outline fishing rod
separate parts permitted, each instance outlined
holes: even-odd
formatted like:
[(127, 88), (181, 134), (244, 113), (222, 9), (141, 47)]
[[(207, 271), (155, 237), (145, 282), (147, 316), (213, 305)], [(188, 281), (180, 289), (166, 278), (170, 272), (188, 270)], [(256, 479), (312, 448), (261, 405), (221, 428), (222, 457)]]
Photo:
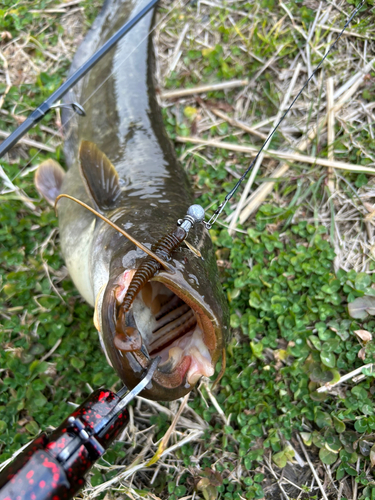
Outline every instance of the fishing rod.
[[(157, 357), (151, 361), (141, 382), (129, 393), (125, 387), (116, 394), (103, 389), (93, 393), (84, 404), (76, 409), (49, 438), (43, 433), (0, 474), (0, 500), (45, 500), (49, 499), (58, 500), (71, 498), (84, 485), (84, 476), (96, 460), (101, 457), (113, 440), (127, 424), (128, 420), (126, 406), (151, 380), (159, 362)], [(23, 135), (53, 107), (53, 103), (60, 98), (95, 65), (98, 60), (156, 4), (158, 0), (152, 0), (145, 8), (118, 32), (48, 99), (0, 146), (0, 156), (10, 149)], [(266, 140), (253, 161), (235, 186), (216, 210), (211, 218), (205, 225), (210, 229), (224, 208), (226, 203), (230, 200), (252, 168), (256, 160), (304, 89), (335, 45), (349, 24), (364, 4), (364, 0), (353, 13), (332, 45)], [(204, 212), (196, 207), (177, 223), (186, 233), (195, 222), (203, 221)], [(77, 113), (82, 115), (83, 111), (77, 103), (71, 106)], [(100, 416), (95, 424), (89, 417), (90, 412)], [(30, 125), (25, 126), (28, 120)]]
[(85, 116), (85, 112), (82, 106), (77, 103), (67, 103), (60, 105), (55, 104), (105, 56), (123, 36), (125, 36), (142, 18), (156, 6), (159, 0), (151, 0), (136, 16), (122, 26), (113, 36), (78, 69), (48, 98), (37, 108), (31, 113), (25, 121), (0, 144), (0, 158), (3, 156), (34, 126), (54, 107), (65, 107), (70, 106), (79, 116)]

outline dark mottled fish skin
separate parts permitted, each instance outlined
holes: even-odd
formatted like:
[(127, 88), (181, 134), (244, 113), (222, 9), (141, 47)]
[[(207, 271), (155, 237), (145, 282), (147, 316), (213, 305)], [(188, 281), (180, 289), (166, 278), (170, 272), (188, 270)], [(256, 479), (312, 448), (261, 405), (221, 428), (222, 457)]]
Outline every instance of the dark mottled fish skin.
[[(144, 244), (149, 247), (175, 226), (178, 219), (184, 216), (189, 205), (193, 203), (192, 191), (185, 173), (177, 161), (174, 149), (166, 134), (156, 99), (153, 80), (153, 57), (150, 31), (154, 14), (150, 13), (101, 60), (64, 100), (80, 102), (86, 112), (86, 118), (81, 118), (68, 111), (63, 114), (66, 138), (64, 150), (69, 170), (65, 176), (61, 192), (75, 197), (95, 207), (79, 170), (78, 155), (81, 140), (92, 141), (110, 159), (120, 178), (121, 195), (111, 210), (104, 211), (106, 215)], [(83, 297), (93, 306), (97, 297), (101, 297), (97, 303), (100, 319), (102, 340), (107, 356), (121, 378), (130, 388), (138, 382), (144, 370), (130, 353), (123, 357), (113, 345), (113, 335), (114, 307), (110, 289), (120, 272), (138, 267), (145, 254), (114, 230), (74, 202), (62, 198), (58, 205), (58, 211), (62, 251), (72, 278)], [(202, 224), (189, 234), (189, 242), (201, 251), (203, 259), (197, 257), (183, 245), (173, 255), (172, 263), (173, 272), (160, 271), (155, 279), (165, 283), (196, 305), (210, 321), (215, 334), (215, 341), (209, 340), (213, 363), (220, 358), (228, 332), (228, 311), (227, 302), (219, 281), (216, 263), (209, 234)], [(136, 2), (108, 0), (76, 54), (71, 71), (75, 70), (119, 28), (145, 5), (146, 1)], [(164, 400), (178, 398), (192, 389), (188, 384), (167, 390), (155, 376), (150, 388), (144, 391), (145, 397)]]

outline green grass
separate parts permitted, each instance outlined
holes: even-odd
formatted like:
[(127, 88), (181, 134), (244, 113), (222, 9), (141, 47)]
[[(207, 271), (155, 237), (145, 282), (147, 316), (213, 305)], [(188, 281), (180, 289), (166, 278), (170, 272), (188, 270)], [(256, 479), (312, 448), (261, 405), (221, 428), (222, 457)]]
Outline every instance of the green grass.
[[(316, 388), (364, 364), (375, 362), (373, 340), (364, 345), (355, 334), (359, 329), (375, 332), (375, 322), (370, 316), (361, 321), (348, 317), (347, 304), (358, 297), (374, 294), (375, 273), (371, 258), (367, 273), (334, 269), (333, 225), (311, 221), (327, 198), (326, 170), (294, 164), (291, 178), (281, 178), (269, 200), (233, 239), (219, 223), (211, 232), (231, 310), (232, 339), (227, 346), (227, 369), (215, 396), (226, 417), (224, 425), (204, 386), (194, 392), (189, 404), (209, 426), (198, 442), (191, 442), (178, 449), (150, 486), (153, 470), (137, 477), (130, 494), (145, 497), (149, 493), (173, 500), (194, 493), (204, 499), (276, 498), (281, 494), (270, 472), (270, 463), (277, 473), (294, 459), (294, 448), (304, 458), (295, 434), (300, 432), (312, 461), (328, 466), (337, 488), (341, 481), (352, 491), (354, 479), (358, 487), (357, 499), (375, 498), (374, 476), (370, 468), (375, 452), (374, 376), (370, 373), (361, 381), (343, 384), (331, 395), (318, 393)], [(58, 244), (54, 211), (38, 198), (30, 174), (23, 176), (19, 173), (51, 156), (63, 163), (61, 145), (53, 155), (20, 146), (1, 165), (18, 190), (0, 195), (1, 350), (0, 355), (0, 463), (9, 458), (18, 448), (50, 426), (56, 427), (72, 409), (68, 402), (79, 404), (97, 387), (120, 388), (117, 377), (104, 359), (92, 321), (92, 309), (84, 303), (65, 274)], [(214, 47), (200, 47), (191, 40), (184, 40), (182, 62), (166, 79), (166, 88), (195, 86), (201, 83), (254, 77), (268, 59), (279, 49), (278, 70), (287, 69), (305, 43), (302, 35), (286, 22), (273, 30), (274, 18), (284, 19), (285, 11), (269, 0), (258, 6), (249, 2), (237, 7), (254, 15), (251, 27), (246, 18), (224, 9), (211, 9), (209, 23), (216, 36)], [(5, 2), (0, 23), (0, 31), (7, 31), (14, 37), (32, 35), (43, 50), (27, 47), (28, 56), (43, 70), (48, 60), (44, 52), (57, 48), (61, 14), (30, 13), (54, 7), (53, 2)], [(208, 149), (184, 158), (199, 201), (205, 207), (222, 200), (235, 183), (225, 167), (230, 165), (239, 172), (248, 165), (248, 158), (222, 150)], [(6, 96), (2, 110), (25, 116), (62, 83), (70, 63), (64, 56), (54, 65), (55, 72), (44, 71), (20, 85), (13, 85)], [(375, 147), (370, 130), (349, 123), (346, 129), (336, 125), (336, 159), (366, 165)], [(260, 74), (249, 109), (253, 123), (276, 114), (282, 97), (271, 69)], [(202, 112), (197, 102), (178, 102), (162, 111), (169, 136), (191, 135), (196, 114)], [(345, 174), (340, 182), (341, 191), (353, 202), (370, 181), (365, 175)], [(300, 2), (285, 3), (297, 25), (308, 29), (316, 13)], [(184, 23), (196, 17), (195, 6), (174, 11), (168, 22), (170, 33), (181, 33)], [(242, 137), (225, 122), (206, 130), (206, 137), (223, 137), (228, 141), (241, 143)], [(154, 442), (163, 436), (171, 422), (163, 413), (155, 413), (149, 419)], [(118, 442), (100, 464), (129, 464), (128, 450)], [(237, 91), (207, 93), (208, 100), (235, 106)], [(374, 99), (373, 73), (356, 98), (366, 105)], [(85, 27), (94, 19), (99, 5), (83, 0)], [(95, 469), (90, 482), (98, 486), (117, 472)], [(371, 33), (370, 15), (349, 28), (361, 34)], [(40, 142), (47, 142), (51, 135), (39, 123), (30, 136)], [(15, 129), (15, 119), (0, 113), (0, 130)], [(309, 153), (328, 154), (322, 136), (311, 147)], [(321, 30), (313, 38), (316, 49), (324, 53), (325, 39)], [(310, 479), (301, 498), (320, 498), (319, 490), (309, 491)], [(272, 141), (272, 148), (282, 147), (285, 139), (279, 132)], [(327, 480), (327, 498), (338, 498), (331, 481)], [(43, 126), (55, 127), (55, 113), (43, 121)], [(22, 190), (33, 200), (32, 208), (24, 202)], [(284, 484), (293, 499), (299, 492)], [(313, 123), (316, 118), (312, 109), (306, 120)], [(186, 146), (175, 145), (178, 153), (185, 154)], [(316, 64), (320, 58), (313, 50), (311, 63)], [(55, 346), (56, 350), (43, 361), (44, 356)], [(256, 186), (266, 179), (259, 174)], [(337, 69), (328, 65), (327, 75)], [(328, 470), (320, 469), (322, 481)], [(238, 48), (243, 41), (247, 51)], [(235, 16), (235, 27), (228, 18)], [(139, 430), (148, 427), (141, 421)], [(118, 489), (126, 495), (126, 486)]]
[[(53, 211), (43, 202), (39, 202), (30, 174), (26, 177), (19, 176), (26, 166), (35, 165), (50, 156), (29, 148), (27, 156), (18, 149), (10, 154), (10, 163), (2, 162), (2, 166), (10, 179), (33, 200), (33, 211), (22, 202), (17, 192), (3, 194), (0, 201), (1, 237), (0, 258), (1, 264), (2, 302), (0, 308), (2, 319), (0, 336), (2, 348), (0, 355), (1, 374), (0, 397), (0, 461), (5, 460), (40, 431), (50, 426), (57, 426), (72, 408), (67, 402), (81, 403), (90, 393), (92, 388), (105, 384), (108, 388), (118, 382), (112, 369), (103, 362), (103, 356), (98, 347), (97, 335), (92, 324), (92, 309), (81, 300), (68, 278), (61, 281), (60, 275), (63, 262), (55, 245), (57, 221)], [(44, 38), (48, 37), (47, 49), (54, 48), (60, 30), (58, 17), (52, 18), (29, 12), (31, 7), (42, 10), (51, 6), (52, 2), (17, 3), (9, 2), (9, 7), (4, 9), (1, 29), (6, 29), (14, 38), (18, 35), (24, 36), (26, 28), (42, 45)], [(17, 114), (22, 114), (37, 106), (61, 84), (69, 65), (69, 60), (63, 60), (57, 74), (40, 73), (34, 83), (12, 86), (6, 97), (3, 109), (12, 113), (17, 105)], [(31, 131), (33, 139), (45, 143), (51, 137), (38, 126)], [(59, 342), (56, 358), (39, 361)], [(0, 125), (1, 129), (10, 129), (9, 122), (15, 122), (1, 114)], [(51, 281), (56, 283), (64, 297), (63, 301), (51, 286)], [(49, 115), (49, 120), (44, 120), (43, 125), (55, 126), (54, 117)], [(62, 162), (61, 145), (53, 157)], [(93, 5), (88, 3), (88, 10), (92, 13)], [(37, 35), (41, 27), (45, 28), (41, 35)]]

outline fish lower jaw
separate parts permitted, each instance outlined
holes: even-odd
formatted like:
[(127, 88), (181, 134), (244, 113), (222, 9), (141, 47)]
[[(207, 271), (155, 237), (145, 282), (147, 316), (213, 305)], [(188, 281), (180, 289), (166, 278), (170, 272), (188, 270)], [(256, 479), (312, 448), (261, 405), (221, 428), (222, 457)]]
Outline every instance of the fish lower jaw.
[[(181, 386), (188, 388), (194, 386), (201, 376), (211, 377), (214, 373), (214, 364), (210, 350), (205, 342), (207, 334), (204, 330), (201, 319), (202, 314), (194, 310), (194, 304), (185, 297), (181, 297), (163, 283), (155, 281), (147, 283), (134, 300), (129, 312), (135, 327), (141, 334), (143, 344), (152, 359), (160, 355), (161, 361), (153, 379), (164, 387), (170, 389)], [(145, 365), (146, 359), (134, 352), (135, 356), (140, 364)]]
[(129, 387), (134, 386), (141, 372), (149, 366), (149, 359), (160, 356), (161, 360), (153, 377), (154, 385), (149, 391), (147, 397), (153, 398), (156, 393), (159, 400), (171, 400), (188, 393), (202, 376), (211, 377), (214, 373), (215, 364), (221, 349), (220, 337), (217, 338), (214, 324), (201, 302), (191, 296), (187, 285), (186, 293), (183, 284), (176, 285), (173, 281), (165, 281), (157, 277), (145, 283), (133, 299), (129, 309), (122, 308), (128, 290), (135, 273), (134, 268), (121, 273), (108, 285), (104, 294), (103, 307), (106, 312), (97, 316), (104, 318), (106, 327), (103, 331), (104, 345), (108, 350), (114, 367), (122, 379)]
[(178, 371), (182, 381), (184, 377), (189, 385), (194, 385), (201, 376), (211, 377), (214, 373), (214, 369), (209, 351), (203, 341), (201, 329), (197, 325), (193, 332), (189, 332), (179, 339), (175, 341), (173, 345), (162, 350), (157, 355), (161, 356), (161, 360), (158, 369), (161, 373), (168, 374), (174, 371)]

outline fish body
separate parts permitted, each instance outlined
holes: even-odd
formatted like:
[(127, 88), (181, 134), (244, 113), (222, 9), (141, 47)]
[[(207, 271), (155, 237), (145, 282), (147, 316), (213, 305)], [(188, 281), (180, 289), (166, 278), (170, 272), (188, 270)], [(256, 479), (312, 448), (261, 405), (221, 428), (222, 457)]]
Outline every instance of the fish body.
[[(57, 191), (72, 196), (96, 209), (149, 248), (174, 227), (193, 202), (193, 194), (186, 175), (177, 160), (174, 149), (166, 134), (156, 99), (153, 80), (153, 54), (150, 33), (154, 13), (150, 13), (131, 30), (86, 76), (67, 97), (67, 102), (77, 101), (85, 108), (86, 118), (68, 112), (63, 115), (66, 139), (64, 150), (69, 171), (64, 175), (54, 166), (42, 164), (36, 176), (36, 184), (40, 192), (53, 203)], [(201, 223), (189, 233), (188, 242), (200, 251), (201, 258), (183, 245), (171, 254), (169, 270), (161, 269), (138, 293), (126, 318), (126, 326), (137, 328), (151, 357), (161, 355), (161, 362), (151, 384), (142, 394), (150, 399), (171, 400), (186, 394), (202, 375), (211, 376), (223, 351), (228, 331), (228, 311), (227, 302), (219, 281), (215, 258), (208, 232)], [(118, 311), (135, 271), (145, 259), (145, 253), (110, 226), (72, 200), (62, 199), (57, 203), (62, 252), (70, 274), (81, 295), (95, 308), (94, 321), (100, 335), (102, 345), (109, 361), (127, 386), (131, 388), (138, 383), (149, 361), (140, 351), (126, 352), (115, 346)], [(146, 4), (144, 0), (137, 2), (108, 0), (74, 58), (71, 71), (75, 70), (130, 18)]]

